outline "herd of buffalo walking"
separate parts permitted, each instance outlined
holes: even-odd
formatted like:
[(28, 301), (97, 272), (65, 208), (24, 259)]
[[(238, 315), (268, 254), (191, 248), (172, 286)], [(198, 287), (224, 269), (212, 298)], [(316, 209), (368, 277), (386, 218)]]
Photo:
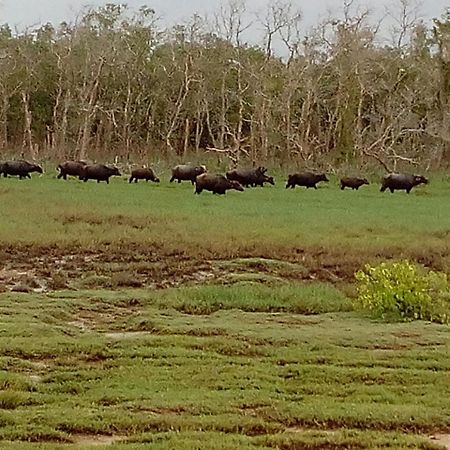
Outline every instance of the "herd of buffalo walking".
[[(210, 191), (216, 194), (222, 194), (231, 189), (242, 191), (247, 187), (264, 186), (264, 183), (275, 185), (273, 177), (266, 175), (267, 169), (263, 167), (229, 170), (225, 175), (208, 173), (205, 166), (177, 165), (172, 170), (170, 181), (190, 181), (195, 187), (195, 193), (199, 194), (204, 190)], [(89, 164), (83, 161), (67, 161), (58, 165), (59, 174), (56, 178), (66, 180), (68, 176), (75, 176), (85, 182), (91, 179), (99, 182), (104, 181), (109, 184), (109, 178), (113, 176), (122, 176), (118, 168), (99, 164)], [(393, 193), (396, 190), (405, 190), (408, 194), (412, 188), (420, 184), (427, 184), (428, 180), (424, 176), (398, 173), (389, 173), (381, 179), (381, 193), (388, 189)], [(21, 179), (26, 178), (31, 178), (30, 173), (34, 172), (43, 173), (42, 166), (23, 160), (15, 160), (11, 161), (0, 162), (0, 175), (7, 176), (17, 176)], [(294, 188), (298, 186), (317, 189), (317, 183), (329, 181), (325, 173), (302, 172), (288, 175), (286, 188)], [(130, 183), (143, 180), (156, 182), (160, 181), (151, 168), (139, 168), (132, 170), (129, 180)], [(344, 177), (339, 180), (342, 191), (347, 187), (357, 191), (361, 186), (370, 184), (366, 178)]]

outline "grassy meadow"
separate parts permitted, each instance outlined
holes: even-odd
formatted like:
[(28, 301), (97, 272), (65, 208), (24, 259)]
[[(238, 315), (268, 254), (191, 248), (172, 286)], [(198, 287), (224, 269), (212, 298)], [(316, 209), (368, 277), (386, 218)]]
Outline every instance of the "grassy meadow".
[(190, 184), (169, 184), (167, 173), (160, 184), (128, 184), (123, 177), (102, 183), (56, 180), (53, 174), (28, 180), (0, 179), (0, 443), (0, 449), (192, 449), (444, 449), (450, 433), (449, 326), (423, 322), (391, 323), (376, 321), (353, 308), (353, 274), (367, 262), (406, 257), (447, 272), (450, 260), (450, 184), (442, 177), (431, 178), (430, 184), (407, 193), (380, 193), (377, 182), (356, 191), (339, 191), (336, 179), (316, 190), (286, 190), (280, 176), (275, 187), (258, 188), (216, 196), (206, 192), (196, 197)]
[(430, 185), (418, 187), (409, 196), (403, 192), (382, 194), (376, 181), (369, 186), (364, 186), (358, 191), (339, 191), (336, 179), (316, 190), (300, 188), (285, 190), (285, 180), (278, 176), (277, 187), (249, 189), (242, 193), (230, 190), (225, 196), (215, 196), (207, 191), (196, 197), (189, 182), (168, 184), (166, 175), (160, 184), (145, 183), (129, 184), (124, 179), (112, 178), (109, 186), (103, 183), (57, 180), (53, 175), (35, 176), (32, 180), (0, 179), (0, 197), (3, 218), (0, 223), (0, 239), (6, 244), (25, 246), (63, 246), (90, 249), (105, 245), (117, 248), (124, 244), (141, 245), (144, 252), (152, 246), (166, 251), (184, 251), (193, 256), (221, 256), (234, 257), (241, 254), (289, 256), (306, 249), (330, 252), (343, 250), (364, 255), (409, 252), (425, 256), (428, 250), (445, 254), (448, 249), (448, 235), (450, 227), (450, 213), (447, 206), (450, 193), (450, 184), (433, 178)]

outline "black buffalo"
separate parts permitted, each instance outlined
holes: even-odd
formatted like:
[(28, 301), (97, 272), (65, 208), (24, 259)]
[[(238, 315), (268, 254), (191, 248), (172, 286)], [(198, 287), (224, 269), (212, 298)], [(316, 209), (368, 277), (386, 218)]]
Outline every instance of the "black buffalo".
[(204, 173), (198, 176), (195, 183), (196, 185), (195, 193), (200, 194), (203, 190), (207, 190), (212, 192), (215, 194), (223, 195), (227, 190), (234, 189), (240, 191), (245, 191), (241, 184), (237, 181), (233, 180), (228, 180), (225, 176), (221, 175), (216, 175)]
[(80, 177), (84, 169), (87, 164), (85, 161), (67, 161), (58, 165), (59, 173), (57, 177), (59, 179), (64, 178), (62, 179), (67, 180), (67, 175)]
[(353, 190), (357, 190), (363, 185), (369, 185), (368, 179), (364, 178), (348, 177), (344, 177), (340, 179), (340, 186), (341, 190), (343, 190), (347, 187), (351, 188)]
[(150, 168), (138, 168), (140, 169), (136, 169), (132, 170), (129, 180), (130, 183), (134, 182), (137, 183), (139, 179), (144, 179), (148, 182), (149, 180), (153, 182), (159, 183), (160, 182), (159, 178), (155, 175), (154, 171)]
[(235, 169), (227, 172), (226, 177), (230, 180), (238, 181), (242, 185), (246, 187), (250, 187), (263, 186), (265, 182), (273, 185), (275, 184), (273, 177), (265, 175), (267, 170), (263, 167), (257, 167), (259, 168), (245, 169)]
[(206, 168), (203, 166), (181, 165), (176, 165), (172, 170), (172, 176), (169, 182), (172, 182), (177, 179), (179, 184), (182, 181), (191, 181), (192, 184), (194, 184), (196, 180), (196, 177), (206, 172)]
[(105, 165), (96, 164), (94, 165), (86, 165), (83, 169), (81, 174), (79, 178), (85, 182), (86, 182), (90, 179), (97, 180), (98, 184), (101, 181), (106, 181), (107, 184), (109, 184), (109, 178), (112, 176), (119, 176), (121, 175), (117, 167), (109, 167)]
[(317, 189), (316, 184), (321, 181), (328, 182), (328, 179), (324, 173), (318, 174), (310, 172), (305, 172), (299, 173), (289, 175), (287, 183), (286, 188), (295, 188), (296, 185), (301, 186), (308, 188), (313, 188)]
[(412, 188), (420, 184), (428, 184), (428, 180), (423, 176), (406, 174), (390, 173), (383, 177), (381, 186), (380, 191), (383, 192), (388, 188), (392, 193), (396, 190), (405, 190), (409, 194)]
[(28, 162), (24, 160), (19, 160), (15, 161), (8, 161), (1, 164), (0, 169), (0, 174), (3, 174), (5, 178), (9, 175), (14, 176), (19, 176), (20, 179), (25, 178), (31, 178), (30, 173), (34, 172), (43, 173), (42, 169), (39, 165)]

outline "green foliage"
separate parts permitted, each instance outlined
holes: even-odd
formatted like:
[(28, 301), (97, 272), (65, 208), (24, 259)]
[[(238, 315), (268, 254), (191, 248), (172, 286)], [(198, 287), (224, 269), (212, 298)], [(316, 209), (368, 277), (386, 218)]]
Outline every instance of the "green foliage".
[(448, 294), (450, 288), (446, 274), (425, 269), (417, 264), (416, 265), (406, 260), (397, 262), (385, 262), (373, 267), (367, 264), (364, 270), (358, 271), (355, 276), (358, 282), (358, 303), (365, 309), (369, 310), (382, 317), (391, 315), (398, 316), (404, 320), (428, 320), (441, 323), (446, 323), (450, 320), (449, 311), (450, 304)]

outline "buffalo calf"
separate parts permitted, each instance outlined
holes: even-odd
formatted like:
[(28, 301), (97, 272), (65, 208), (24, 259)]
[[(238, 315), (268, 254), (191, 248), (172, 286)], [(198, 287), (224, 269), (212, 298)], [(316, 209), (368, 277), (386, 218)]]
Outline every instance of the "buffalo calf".
[(369, 185), (368, 179), (364, 178), (349, 177), (345, 177), (340, 179), (340, 186), (341, 190), (343, 190), (347, 187), (351, 188), (353, 190), (357, 190), (363, 185)]
[(140, 169), (136, 169), (132, 170), (131, 175), (129, 179), (129, 183), (135, 182), (136, 183), (141, 179), (158, 183), (160, 182), (159, 178), (155, 175), (154, 171), (150, 168), (138, 168)]

